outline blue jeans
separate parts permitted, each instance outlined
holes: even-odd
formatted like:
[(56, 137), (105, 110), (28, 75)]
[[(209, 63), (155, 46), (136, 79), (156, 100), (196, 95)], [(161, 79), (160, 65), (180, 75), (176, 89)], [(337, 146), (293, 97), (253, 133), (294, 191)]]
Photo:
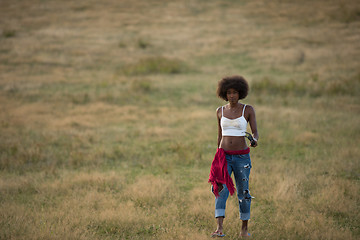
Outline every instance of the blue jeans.
[[(239, 204), (240, 218), (242, 220), (250, 220), (250, 213), (251, 197), (249, 189), (249, 178), (251, 166), (250, 154), (236, 155), (230, 155), (226, 154), (227, 166), (230, 177), (233, 171), (234, 173)], [(229, 195), (229, 191), (224, 183), (223, 188), (219, 193), (220, 196), (215, 199), (215, 217), (225, 217), (225, 213), (226, 203)]]

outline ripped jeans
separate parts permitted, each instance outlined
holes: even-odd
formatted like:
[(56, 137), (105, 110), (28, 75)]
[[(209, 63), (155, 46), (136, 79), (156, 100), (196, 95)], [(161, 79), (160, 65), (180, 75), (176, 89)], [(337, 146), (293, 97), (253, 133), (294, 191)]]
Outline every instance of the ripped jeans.
[[(250, 154), (234, 155), (230, 155), (226, 154), (227, 166), (230, 177), (233, 171), (234, 172), (237, 194), (239, 203), (240, 219), (243, 220), (250, 220), (250, 213), (251, 197), (249, 189), (249, 178), (251, 166)], [(225, 184), (223, 184), (223, 189), (219, 193), (220, 196), (215, 199), (215, 217), (225, 217), (226, 202), (229, 196), (229, 192)]]

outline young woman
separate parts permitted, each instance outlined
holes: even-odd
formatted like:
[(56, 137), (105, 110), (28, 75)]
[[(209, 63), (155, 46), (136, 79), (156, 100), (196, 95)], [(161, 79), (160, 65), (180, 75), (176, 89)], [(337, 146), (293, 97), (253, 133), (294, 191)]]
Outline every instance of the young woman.
[[(242, 221), (242, 226), (240, 234), (241, 237), (248, 237), (248, 221), (250, 218), (250, 213), (251, 197), (249, 189), (249, 177), (251, 166), (251, 162), (249, 152), (249, 148), (245, 139), (248, 122), (249, 123), (254, 139), (251, 146), (256, 148), (259, 137), (257, 127), (255, 112), (252, 106), (240, 103), (239, 100), (243, 99), (247, 96), (249, 87), (247, 81), (241, 76), (224, 77), (218, 84), (217, 95), (229, 103), (217, 109), (218, 131), (218, 150), (215, 156), (211, 169), (209, 181), (213, 184), (213, 191), (216, 197), (215, 202), (215, 216), (217, 220), (217, 230), (211, 235), (214, 237), (220, 237), (225, 236), (223, 233), (223, 223), (225, 216), (225, 212), (226, 202), (230, 191), (231, 195), (235, 190), (230, 175), (234, 173), (236, 185), (237, 195), (239, 203), (240, 217)], [(224, 171), (221, 170), (224, 166)]]

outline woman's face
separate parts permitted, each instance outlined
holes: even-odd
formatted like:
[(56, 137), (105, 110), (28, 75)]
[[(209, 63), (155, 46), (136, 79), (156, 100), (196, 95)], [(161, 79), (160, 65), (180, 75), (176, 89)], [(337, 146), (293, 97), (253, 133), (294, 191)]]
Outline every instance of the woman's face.
[(232, 88), (228, 89), (226, 94), (227, 96), (228, 101), (231, 103), (237, 103), (239, 100), (239, 92)]

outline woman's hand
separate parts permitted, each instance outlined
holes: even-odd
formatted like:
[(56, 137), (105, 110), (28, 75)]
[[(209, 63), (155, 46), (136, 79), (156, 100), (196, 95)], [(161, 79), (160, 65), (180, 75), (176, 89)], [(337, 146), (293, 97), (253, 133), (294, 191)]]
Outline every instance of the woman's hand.
[(223, 188), (223, 184), (219, 183), (217, 183), (218, 187), (218, 192), (221, 192)]
[(258, 144), (256, 139), (254, 137), (253, 140), (251, 142), (250, 146), (253, 147), (257, 147)]
[(257, 140), (257, 138), (255, 138), (255, 133), (254, 136), (247, 132), (245, 132), (246, 135), (245, 136), (249, 139), (250, 143), (251, 148), (252, 147), (256, 147), (258, 145)]

